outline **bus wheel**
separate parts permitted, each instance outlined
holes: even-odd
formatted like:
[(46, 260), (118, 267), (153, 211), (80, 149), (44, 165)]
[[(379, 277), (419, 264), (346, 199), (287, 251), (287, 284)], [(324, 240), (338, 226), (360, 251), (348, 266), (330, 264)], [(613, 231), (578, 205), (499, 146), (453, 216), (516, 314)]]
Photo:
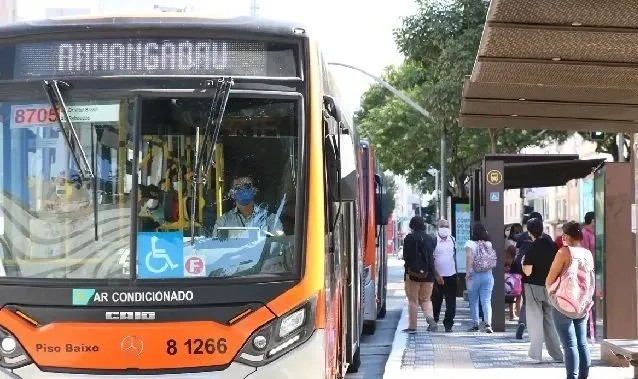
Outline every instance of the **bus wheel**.
[(377, 315), (379, 319), (381, 319), (385, 318), (386, 314), (386, 302), (384, 301)]
[(368, 335), (372, 335), (375, 333), (376, 327), (376, 321), (366, 321), (368, 322), (364, 322), (363, 327), (363, 331), (362, 329), (363, 334)]
[(352, 361), (348, 367), (347, 372), (348, 373), (357, 373), (359, 370), (361, 364), (360, 353), (360, 346), (358, 346), (352, 358)]

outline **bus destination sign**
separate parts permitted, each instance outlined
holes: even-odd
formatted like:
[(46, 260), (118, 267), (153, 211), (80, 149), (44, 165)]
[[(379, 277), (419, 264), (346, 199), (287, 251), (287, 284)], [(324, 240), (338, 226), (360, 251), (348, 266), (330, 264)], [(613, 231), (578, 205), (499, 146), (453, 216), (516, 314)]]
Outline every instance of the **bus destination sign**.
[(276, 44), (258, 41), (195, 39), (126, 39), (58, 41), (26, 43), (16, 45), (15, 52), (14, 79), (41, 78), (118, 76), (177, 75), (191, 76), (202, 75), (257, 76), (298, 77), (295, 57), (295, 44)]

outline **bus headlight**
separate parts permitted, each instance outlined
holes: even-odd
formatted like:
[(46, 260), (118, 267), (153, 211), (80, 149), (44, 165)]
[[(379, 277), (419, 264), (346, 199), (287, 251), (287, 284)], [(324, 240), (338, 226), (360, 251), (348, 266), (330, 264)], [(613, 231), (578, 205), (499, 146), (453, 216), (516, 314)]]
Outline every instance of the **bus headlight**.
[(305, 320), (306, 308), (302, 308), (283, 318), (280, 324), (279, 337), (284, 337), (303, 325)]
[(267, 347), (267, 343), (268, 341), (266, 337), (260, 335), (253, 337), (253, 345), (256, 349), (261, 350), (265, 349)]
[(31, 359), (19, 342), (13, 335), (4, 329), (0, 327), (0, 367), (11, 369), (18, 368), (32, 363)]
[(312, 334), (314, 330), (317, 299), (317, 295), (313, 297), (298, 307), (284, 315), (271, 321), (253, 333), (236, 357), (236, 361), (252, 366), (257, 367), (262, 366), (278, 358), (306, 341)]

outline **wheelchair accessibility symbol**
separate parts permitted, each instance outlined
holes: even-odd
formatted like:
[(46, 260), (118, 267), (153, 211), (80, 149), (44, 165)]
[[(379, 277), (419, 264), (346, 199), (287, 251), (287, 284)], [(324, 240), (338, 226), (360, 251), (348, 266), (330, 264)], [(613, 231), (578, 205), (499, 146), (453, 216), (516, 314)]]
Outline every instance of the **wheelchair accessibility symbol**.
[(147, 279), (170, 278), (178, 278), (183, 277), (183, 238), (181, 233), (177, 232), (162, 232), (156, 233), (154, 232), (150, 233), (138, 233), (138, 250), (137, 267), (138, 277)]
[[(168, 269), (174, 269), (178, 267), (178, 265), (173, 263), (169, 255), (167, 254), (165, 249), (161, 249), (157, 248), (157, 241), (160, 239), (156, 236), (151, 236), (151, 249), (146, 255), (146, 266), (149, 271), (159, 274), (164, 272)], [(159, 269), (157, 267), (163, 263)]]

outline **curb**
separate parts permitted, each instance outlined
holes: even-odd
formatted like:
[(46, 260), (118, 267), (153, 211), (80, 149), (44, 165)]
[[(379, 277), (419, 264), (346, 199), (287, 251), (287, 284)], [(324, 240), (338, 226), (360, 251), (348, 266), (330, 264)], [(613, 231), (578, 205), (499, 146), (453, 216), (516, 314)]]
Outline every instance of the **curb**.
[(405, 305), (402, 310), (395, 332), (392, 344), (392, 348), (385, 365), (384, 378), (395, 378), (401, 375), (401, 368), (404, 352), (407, 345), (408, 335), (407, 333), (402, 332), (402, 330), (408, 327), (408, 318), (407, 305)]

